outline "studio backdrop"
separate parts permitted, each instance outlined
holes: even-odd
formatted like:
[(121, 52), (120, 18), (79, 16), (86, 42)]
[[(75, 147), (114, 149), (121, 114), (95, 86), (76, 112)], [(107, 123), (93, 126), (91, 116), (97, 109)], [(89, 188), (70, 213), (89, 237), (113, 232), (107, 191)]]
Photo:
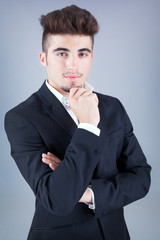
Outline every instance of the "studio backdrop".
[(81, 1), (59, 0), (60, 1), (49, 0), (29, 1), (17, 0), (0, 0), (0, 85), (0, 152), (1, 156), (0, 177), (0, 239), (7, 240), (21, 240), (26, 239), (30, 226), (34, 210), (34, 195), (25, 181), (22, 177), (14, 161), (10, 155), (10, 147), (4, 129), (4, 116), (7, 111), (24, 100), (40, 87), (46, 77), (45, 69), (40, 65), (39, 58), (39, 53), (41, 50), (41, 39), (42, 31), (39, 21), (40, 15), (73, 4), (89, 10), (97, 19), (100, 25), (100, 32), (95, 36), (94, 55), (94, 59), (89, 77), (89, 81), (96, 91), (119, 98), (125, 107), (132, 121), (135, 133), (149, 162), (152, 167), (152, 182), (149, 194), (144, 198), (130, 205), (125, 208), (125, 213), (128, 229), (133, 240), (156, 240), (160, 239), (159, 223), (160, 223), (160, 192), (159, 188), (160, 162), (160, 156), (159, 152), (160, 144), (160, 112), (159, 108), (160, 100), (160, 81), (159, 77), (160, 67), (160, 0), (136, 0), (132, 1), (122, 0), (106, 0), (99, 1), (95, 0)]

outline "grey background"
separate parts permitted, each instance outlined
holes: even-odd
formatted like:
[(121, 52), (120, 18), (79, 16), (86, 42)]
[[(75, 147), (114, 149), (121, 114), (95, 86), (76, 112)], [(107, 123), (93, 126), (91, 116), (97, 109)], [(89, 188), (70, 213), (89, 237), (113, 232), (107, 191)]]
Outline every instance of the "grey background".
[(26, 238), (32, 219), (34, 208), (34, 197), (32, 192), (20, 174), (13, 160), (10, 156), (10, 148), (4, 130), (3, 124), (5, 112), (27, 98), (30, 94), (37, 90), (43, 82), (46, 76), (45, 71), (40, 64), (38, 55), (41, 48), (41, 37), (42, 31), (38, 20), (41, 14), (45, 14), (48, 12), (74, 3), (92, 12), (98, 20), (100, 24), (100, 31), (95, 40), (94, 59), (89, 79), (90, 83), (94, 86), (95, 90), (110, 95), (118, 97), (124, 105), (131, 119), (134, 126), (135, 132), (152, 168), (152, 183), (150, 192), (145, 198), (130, 205), (125, 208), (125, 215), (132, 240), (156, 240), (160, 239), (160, 206), (159, 175), (160, 162), (159, 158), (160, 114), (159, 108), (160, 98), (159, 94), (160, 88), (159, 74), (160, 68), (160, 46), (160, 1), (152, 0), (136, 0), (132, 1), (122, 0), (114, 0), (98, 1), (94, 0), (82, 1), (73, 1), (65, 0), (53, 1), (47, 0), (31, 1), (18, 0), (12, 1), (0, 0), (0, 102), (0, 152), (1, 156), (0, 179), (0, 239), (11, 240), (22, 240)]

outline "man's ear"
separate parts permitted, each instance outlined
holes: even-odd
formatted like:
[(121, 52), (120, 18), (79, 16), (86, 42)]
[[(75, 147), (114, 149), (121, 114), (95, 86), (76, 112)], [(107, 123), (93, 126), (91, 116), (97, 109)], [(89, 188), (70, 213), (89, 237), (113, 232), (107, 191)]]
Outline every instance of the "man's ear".
[(93, 50), (91, 54), (92, 60), (93, 60), (94, 55)]
[(45, 52), (40, 52), (39, 57), (40, 58), (40, 62), (42, 65), (42, 66), (46, 67), (47, 63), (46, 54)]

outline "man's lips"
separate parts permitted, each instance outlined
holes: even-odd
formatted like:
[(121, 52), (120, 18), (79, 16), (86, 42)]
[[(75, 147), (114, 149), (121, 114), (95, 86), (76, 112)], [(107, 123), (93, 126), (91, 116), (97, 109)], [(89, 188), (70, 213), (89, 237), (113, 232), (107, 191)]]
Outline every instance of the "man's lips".
[(64, 78), (69, 79), (74, 79), (72, 80), (77, 79), (78, 79), (82, 77), (84, 75), (82, 74), (77, 72), (73, 73), (69, 72), (67, 72), (63, 74)]
[(80, 78), (82, 76), (76, 75), (66, 75), (63, 77), (68, 78), (76, 79), (74, 78)]

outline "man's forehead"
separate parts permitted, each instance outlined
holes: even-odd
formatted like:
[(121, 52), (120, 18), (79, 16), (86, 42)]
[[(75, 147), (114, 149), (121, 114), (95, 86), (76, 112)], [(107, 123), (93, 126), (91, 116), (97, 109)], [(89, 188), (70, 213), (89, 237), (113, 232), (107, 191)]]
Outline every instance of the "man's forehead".
[(91, 49), (92, 47), (92, 41), (91, 36), (81, 35), (62, 34), (61, 34), (57, 34), (53, 35), (49, 35), (47, 40), (50, 47), (61, 48), (65, 48), (71, 50), (69, 49), (76, 48), (78, 50), (80, 49), (87, 48)]

